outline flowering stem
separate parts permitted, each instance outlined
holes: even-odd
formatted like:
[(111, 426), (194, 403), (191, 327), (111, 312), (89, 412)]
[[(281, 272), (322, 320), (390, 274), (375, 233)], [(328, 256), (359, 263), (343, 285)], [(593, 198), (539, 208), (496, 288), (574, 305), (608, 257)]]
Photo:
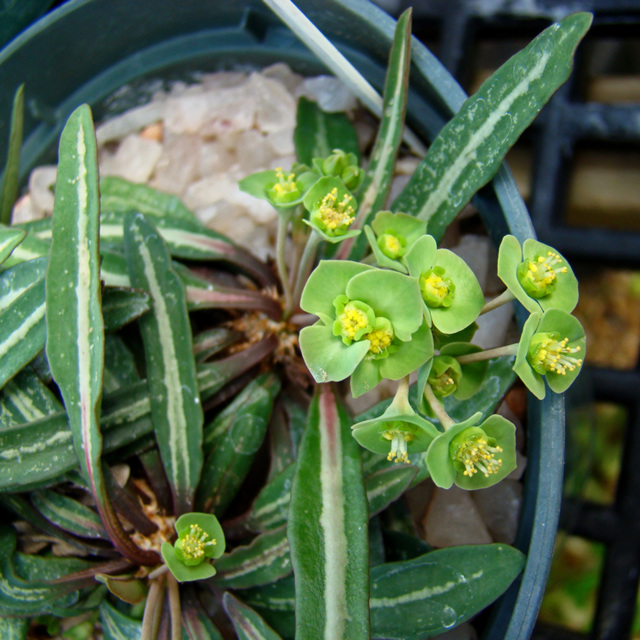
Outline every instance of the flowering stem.
[(424, 396), (433, 411), (445, 430), (446, 430), (453, 426), (455, 423), (447, 413), (443, 405), (435, 395), (430, 385), (426, 384), (424, 391)]
[(295, 286), (291, 300), (291, 304), (286, 307), (285, 316), (287, 318), (295, 311), (298, 306), (303, 289), (312, 266), (316, 254), (317, 248), (322, 238), (319, 234), (312, 232), (309, 237), (301, 257), (295, 282)]
[(279, 210), (278, 221), (278, 227), (276, 247), (276, 260), (277, 268), (283, 290), (285, 301), (285, 309), (290, 309), (292, 302), (292, 295), (287, 270), (285, 254), (288, 226), (292, 216), (291, 209)]
[(456, 356), (456, 358), (460, 364), (465, 364), (482, 361), (499, 357), (517, 355), (519, 343), (515, 343), (513, 344), (464, 355)]
[(484, 314), (494, 309), (515, 299), (515, 297), (508, 288), (501, 294), (486, 303), (480, 312), (480, 315)]
[(400, 380), (392, 404), (393, 407), (402, 413), (410, 411), (411, 409), (408, 397), (409, 391), (409, 375)]
[(159, 578), (151, 581), (144, 612), (141, 629), (140, 640), (151, 640), (156, 639), (162, 611), (162, 606), (165, 584), (164, 575)]
[(167, 583), (168, 589), (171, 624), (171, 640), (182, 640), (182, 625), (180, 599), (179, 587), (177, 581), (173, 575), (169, 572), (167, 575)]

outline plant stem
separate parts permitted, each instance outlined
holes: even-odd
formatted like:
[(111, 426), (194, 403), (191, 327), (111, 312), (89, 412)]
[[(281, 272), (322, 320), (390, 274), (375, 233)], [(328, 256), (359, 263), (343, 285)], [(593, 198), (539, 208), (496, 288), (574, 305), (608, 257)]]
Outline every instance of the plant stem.
[(486, 350), (480, 352), (457, 356), (456, 358), (460, 364), (466, 364), (474, 362), (478, 362), (499, 357), (516, 355), (519, 347), (519, 343), (515, 343), (513, 344)]
[(292, 297), (285, 256), (288, 227), (292, 214), (290, 209), (286, 209), (278, 211), (278, 225), (276, 249), (276, 261), (278, 273), (283, 290), (285, 301), (285, 309), (289, 309), (292, 303)]
[(182, 626), (181, 613), (180, 596), (178, 584), (174, 576), (170, 572), (167, 575), (167, 581), (169, 597), (170, 614), (171, 624), (171, 640), (182, 640)]
[(162, 612), (162, 602), (164, 593), (165, 581), (163, 575), (159, 579), (152, 580), (147, 598), (142, 623), (140, 640), (155, 640)]
[(455, 423), (447, 413), (443, 405), (435, 395), (430, 385), (426, 384), (424, 392), (424, 395), (428, 403), (445, 430), (446, 430), (453, 426)]
[(317, 248), (321, 240), (321, 236), (313, 231), (309, 237), (301, 257), (295, 282), (295, 287), (293, 293), (291, 306), (286, 306), (285, 317), (288, 318), (296, 310), (299, 304), (302, 292), (313, 263), (316, 254)]
[(508, 288), (501, 294), (486, 303), (480, 312), (480, 315), (484, 314), (494, 309), (515, 299), (515, 297)]
[(411, 409), (408, 397), (409, 391), (409, 376), (400, 379), (392, 404), (398, 411), (403, 412), (407, 411)]

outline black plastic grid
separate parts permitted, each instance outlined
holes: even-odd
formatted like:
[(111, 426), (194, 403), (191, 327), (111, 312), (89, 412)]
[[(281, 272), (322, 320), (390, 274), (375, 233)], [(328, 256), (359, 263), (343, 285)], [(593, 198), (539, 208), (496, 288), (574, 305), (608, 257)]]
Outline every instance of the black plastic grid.
[[(407, 7), (413, 6), (413, 34), (427, 44), (459, 82), (467, 89), (473, 76), (476, 47), (480, 41), (512, 40), (521, 37), (526, 42), (543, 27), (566, 14), (582, 10), (594, 13), (593, 26), (578, 54), (574, 71), (568, 83), (559, 90), (534, 123), (528, 138), (534, 141), (531, 192), (528, 204), (539, 239), (555, 247), (574, 264), (640, 268), (640, 233), (624, 230), (570, 226), (563, 221), (567, 200), (568, 177), (576, 148), (581, 143), (622, 143), (640, 148), (640, 104), (607, 104), (583, 101), (578, 95), (584, 75), (584, 51), (599, 39), (621, 39), (640, 36), (640, 2), (636, 0), (538, 0), (534, 2), (527, 0), (403, 0), (387, 3), (385, 8), (397, 16)], [(607, 506), (566, 497), (562, 503), (561, 525), (567, 532), (604, 545), (606, 549), (592, 629), (587, 635), (537, 623), (532, 640), (626, 640), (631, 638), (640, 576), (640, 415), (640, 369), (624, 371), (587, 367), (585, 378), (591, 379), (594, 400), (611, 402), (623, 406), (627, 413), (626, 433), (615, 502)]]

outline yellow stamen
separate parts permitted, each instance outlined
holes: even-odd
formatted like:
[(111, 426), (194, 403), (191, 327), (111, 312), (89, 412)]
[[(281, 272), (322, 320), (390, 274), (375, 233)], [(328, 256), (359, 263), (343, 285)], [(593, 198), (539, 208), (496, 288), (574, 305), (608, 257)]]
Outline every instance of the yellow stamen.
[(576, 358), (569, 354), (578, 353), (581, 349), (579, 345), (573, 348), (568, 346), (569, 341), (567, 337), (561, 340), (559, 340), (549, 337), (545, 337), (542, 341), (533, 359), (533, 364), (538, 365), (551, 372), (561, 375), (566, 375), (567, 370), (573, 371), (578, 367), (582, 365), (582, 359)]
[(346, 307), (343, 312), (339, 317), (343, 332), (349, 339), (353, 340), (358, 331), (366, 327), (370, 323), (365, 313), (354, 307)]
[(369, 351), (377, 355), (381, 353), (388, 348), (394, 336), (384, 329), (378, 329), (366, 334), (365, 339), (370, 341)]
[(410, 432), (396, 429), (391, 429), (382, 433), (382, 436), (387, 440), (391, 441), (391, 448), (387, 458), (388, 462), (395, 459), (395, 463), (402, 462), (409, 464), (410, 462), (408, 458), (407, 443), (413, 441), (414, 437)]
[(502, 464), (502, 460), (494, 458), (496, 453), (500, 453), (504, 450), (499, 446), (494, 447), (489, 445), (487, 439), (481, 437), (477, 438), (471, 438), (462, 444), (456, 452), (455, 459), (464, 465), (465, 469), (463, 475), (471, 477), (479, 471), (486, 477), (497, 472)]
[(180, 548), (185, 559), (193, 561), (204, 560), (205, 556), (206, 548), (217, 544), (216, 540), (212, 538), (198, 524), (192, 524), (187, 535), (183, 536), (180, 540)]
[(351, 197), (346, 193), (341, 201), (337, 203), (338, 191), (335, 186), (332, 190), (323, 197), (319, 210), (320, 214), (320, 218), (322, 222), (328, 230), (334, 231), (339, 227), (347, 227), (355, 221), (354, 208), (350, 205)]

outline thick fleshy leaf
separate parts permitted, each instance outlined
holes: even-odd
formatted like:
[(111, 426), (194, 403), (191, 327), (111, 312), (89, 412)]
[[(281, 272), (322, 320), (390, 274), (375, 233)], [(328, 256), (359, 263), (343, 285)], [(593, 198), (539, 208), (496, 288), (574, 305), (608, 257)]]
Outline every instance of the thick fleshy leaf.
[(38, 491), (31, 494), (31, 501), (34, 507), (46, 518), (60, 528), (76, 535), (87, 538), (109, 540), (108, 536), (97, 513), (85, 505), (65, 495), (49, 490)]
[(287, 523), (289, 508), (291, 485), (296, 469), (296, 464), (292, 463), (283, 470), (265, 485), (253, 504), (248, 519), (250, 526), (260, 531), (268, 531)]
[(223, 597), (223, 606), (227, 614), (231, 620), (239, 640), (281, 640), (281, 637), (272, 629), (267, 624), (258, 613), (227, 592)]
[(195, 363), (184, 286), (171, 267), (171, 262), (164, 242), (150, 221), (140, 214), (127, 214), (125, 245), (132, 285), (148, 291), (153, 305), (152, 311), (140, 318), (139, 324), (144, 344), (153, 423), (168, 479), (173, 491), (176, 513), (183, 513), (190, 510), (203, 462), (202, 449), (202, 434), (203, 414), (197, 387)]
[(24, 107), (24, 85), (20, 85), (14, 96), (9, 131), (9, 139), (6, 162), (0, 188), (0, 223), (9, 224), (11, 220), (12, 209), (18, 196), (20, 151), (23, 137)]
[(369, 505), (369, 513), (370, 517), (382, 511), (391, 503), (400, 497), (409, 486), (417, 471), (416, 467), (405, 465), (394, 465), (366, 477), (366, 482), (365, 486)]
[(242, 589), (271, 583), (290, 574), (292, 569), (286, 529), (284, 525), (276, 529), (260, 534), (247, 546), (236, 547), (230, 553), (223, 556), (216, 562), (217, 575), (212, 582), (221, 588)]
[[(50, 243), (49, 239), (42, 239), (29, 232), (4, 261), (2, 265), (5, 268), (36, 259), (46, 257), (50, 249)], [(50, 230), (48, 234), (50, 237)]]
[(336, 149), (340, 149), (348, 153), (354, 153), (358, 158), (360, 154), (357, 134), (349, 118), (344, 113), (329, 113), (322, 110), (316, 103), (305, 98), (301, 97), (298, 103), (297, 118), (297, 125), (294, 131), (294, 142), (298, 159), (302, 164), (311, 165), (313, 158), (326, 156)]
[(440, 634), (464, 622), (487, 606), (503, 593), (522, 570), (525, 558), (521, 552), (504, 544), (453, 547), (430, 552), (412, 560), (380, 565), (371, 569), (371, 615), (372, 637), (394, 640), (418, 640)]
[(359, 448), (349, 433), (349, 418), (338, 405), (331, 385), (321, 385), (311, 405), (307, 426), (300, 449), (297, 472), (293, 483), (288, 530), (296, 587), (296, 636), (297, 640), (314, 639), (327, 636), (352, 640), (369, 638), (368, 619), (368, 554), (367, 531), (368, 516)]
[(0, 387), (4, 384), (35, 357), (44, 348), (46, 331), (45, 314), (45, 284), (44, 279), (40, 279), (0, 312)]
[(183, 633), (186, 633), (188, 640), (223, 640), (223, 637), (218, 630), (213, 624), (194, 593), (190, 591), (184, 591), (180, 594), (181, 598)]
[(5, 270), (0, 273), (0, 311), (4, 310), (23, 293), (32, 286), (45, 277), (48, 259), (44, 257), (24, 262), (19, 263)]
[[(402, 140), (408, 93), (408, 82), (411, 54), (411, 10), (407, 10), (398, 18), (386, 72), (383, 99), (382, 115), (378, 129), (376, 139), (358, 196), (360, 204), (354, 228), (362, 228), (369, 222), (374, 214), (382, 209), (388, 197), (396, 159)], [(361, 258), (366, 247), (365, 237), (361, 236), (354, 244), (349, 257), (356, 259)]]
[(145, 291), (116, 288), (107, 288), (104, 293), (102, 307), (105, 327), (105, 331), (114, 331), (131, 322), (151, 309), (149, 296)]
[(99, 609), (100, 619), (103, 628), (104, 640), (140, 640), (141, 636), (141, 621), (126, 616), (115, 608), (105, 599), (100, 605)]
[(5, 640), (26, 640), (30, 625), (30, 620), (25, 618), (17, 618), (6, 616), (0, 616), (0, 636)]
[(430, 146), (427, 154), (405, 188), (392, 205), (392, 210), (408, 213), (428, 222), (428, 231), (439, 240), (452, 219), (479, 189), (490, 180), (498, 169), (506, 152), (533, 120), (554, 92), (567, 78), (571, 70), (573, 52), (591, 24), (592, 14), (577, 12), (545, 30), (523, 50), (515, 55), (499, 68), (462, 107), (442, 130)]
[(282, 637), (288, 640), (293, 640), (295, 633), (295, 592), (294, 577), (291, 575), (274, 583), (251, 589), (243, 590), (242, 595), (243, 601), (247, 603), (259, 613), (271, 627), (277, 631)]
[(135, 384), (140, 381), (140, 376), (138, 372), (133, 354), (118, 334), (110, 334), (105, 337), (105, 366), (103, 374), (103, 391), (105, 394), (112, 393), (124, 387)]
[(30, 367), (25, 367), (5, 385), (0, 394), (0, 429), (30, 422), (43, 418), (63, 410), (62, 406), (50, 390), (33, 371)]
[(16, 227), (7, 227), (5, 228), (0, 228), (0, 263), (4, 262), (11, 253), (22, 241), (26, 235), (26, 231)]

